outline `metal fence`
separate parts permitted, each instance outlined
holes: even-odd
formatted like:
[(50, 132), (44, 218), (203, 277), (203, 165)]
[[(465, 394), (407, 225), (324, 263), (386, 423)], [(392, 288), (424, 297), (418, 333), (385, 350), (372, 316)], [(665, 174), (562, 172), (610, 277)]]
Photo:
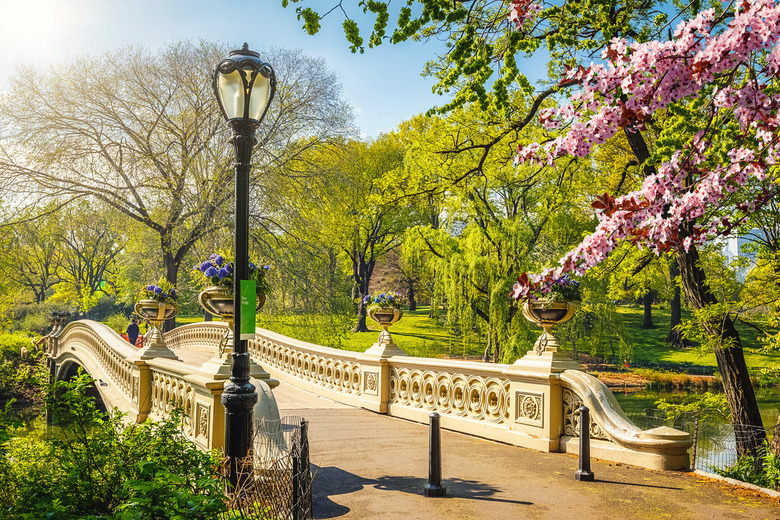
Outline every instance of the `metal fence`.
[(272, 520), (307, 520), (312, 518), (312, 481), (309, 462), (308, 421), (299, 417), (286, 417), (278, 421), (260, 420), (256, 422), (252, 456), (242, 465), (244, 472), (239, 485), (231, 496), (228, 513), (222, 516), (223, 520), (233, 519)]
[[(771, 441), (775, 433), (775, 428), (744, 428), (736, 432), (733, 424), (724, 421), (706, 420), (698, 421), (690, 418), (686, 418), (670, 421), (664, 412), (654, 407), (623, 409), (627, 416), (635, 425), (644, 430), (662, 426), (668, 426), (690, 433), (695, 445), (691, 449), (691, 468), (713, 473), (732, 466), (738, 462), (737, 444), (736, 440), (738, 436), (755, 436), (759, 431), (763, 432), (767, 441)], [(777, 420), (777, 415), (770, 417), (764, 417), (765, 423), (775, 424)]]

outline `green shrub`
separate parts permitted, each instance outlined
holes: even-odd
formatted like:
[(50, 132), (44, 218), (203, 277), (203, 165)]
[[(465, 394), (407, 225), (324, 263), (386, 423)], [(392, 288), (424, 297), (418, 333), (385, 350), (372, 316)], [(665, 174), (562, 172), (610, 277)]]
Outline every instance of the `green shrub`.
[(126, 329), (129, 324), (129, 320), (128, 316), (122, 313), (116, 313), (107, 317), (103, 322), (113, 330), (119, 334), (124, 333)]
[(3, 334), (0, 334), (0, 360), (11, 360), (15, 361), (20, 359), (21, 349), (25, 348), (29, 351), (33, 351), (32, 344), (32, 338), (26, 334), (18, 333), (7, 333)]
[[(39, 392), (39, 385), (40, 377), (39, 371), (43, 354), (43, 349), (33, 345), (32, 338), (24, 334), (16, 333), (0, 334), (0, 400), (6, 400), (10, 398), (20, 398), (36, 400), (36, 396)], [(26, 348), (29, 354), (25, 360), (21, 358), (21, 348)]]
[(18, 375), (18, 370), (15, 364), (10, 361), (0, 361), (0, 399), (7, 399), (15, 396), (18, 392), (20, 388), (20, 381)]
[(756, 457), (745, 455), (739, 458), (734, 465), (723, 468), (712, 468), (713, 472), (720, 475), (774, 490), (780, 490), (780, 458), (769, 450), (767, 440), (763, 445)]
[[(47, 389), (45, 400), (50, 412), (63, 429), (60, 437), (37, 441), (27, 438), (14, 438), (2, 443), (0, 450), (0, 519), (23, 519), (55, 518), (64, 520), (108, 518), (120, 520), (161, 518), (180, 519), (212, 519), (225, 510), (224, 482), (218, 474), (218, 463), (215, 455), (201, 452), (183, 436), (179, 429), (182, 414), (174, 413), (171, 419), (157, 423), (126, 424), (119, 413), (105, 415), (96, 409), (94, 400), (85, 393), (94, 380), (82, 374), (69, 383), (58, 382)], [(0, 417), (0, 434), (7, 419)]]

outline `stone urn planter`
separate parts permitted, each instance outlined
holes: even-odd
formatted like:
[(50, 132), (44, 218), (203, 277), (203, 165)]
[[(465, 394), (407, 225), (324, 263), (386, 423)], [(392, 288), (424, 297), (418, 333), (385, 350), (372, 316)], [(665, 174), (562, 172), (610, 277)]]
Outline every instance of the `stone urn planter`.
[[(213, 361), (215, 363), (219, 360), (223, 359), (224, 355), (233, 351), (234, 341), (233, 327), (234, 323), (234, 295), (227, 286), (207, 286), (198, 294), (198, 302), (205, 311), (217, 316), (227, 323), (227, 329), (220, 342), (217, 354)], [(256, 310), (261, 309), (266, 300), (265, 294), (259, 294), (256, 298)]]
[(537, 340), (534, 347), (534, 351), (539, 355), (546, 351), (557, 351), (558, 344), (557, 340), (551, 333), (552, 329), (558, 324), (568, 321), (575, 313), (577, 306), (575, 302), (569, 301), (560, 301), (549, 303), (543, 300), (536, 301), (526, 301), (523, 306), (522, 310), (523, 314), (528, 320), (541, 326), (545, 330)]
[(149, 322), (151, 326), (144, 339), (143, 349), (138, 353), (142, 359), (159, 358), (178, 359), (176, 355), (166, 346), (164, 336), (160, 328), (164, 322), (176, 316), (179, 311), (179, 305), (175, 303), (168, 303), (150, 299), (142, 299), (135, 303), (134, 312)]
[[(213, 315), (216, 315), (229, 324), (229, 328), (232, 328), (234, 313), (234, 295), (227, 287), (221, 286), (207, 286), (198, 294), (198, 301), (203, 309)], [(257, 297), (256, 311), (263, 307), (266, 300), (265, 294), (259, 294)]]
[(179, 310), (178, 304), (162, 302), (150, 299), (144, 299), (137, 302), (134, 307), (134, 311), (152, 324), (153, 327), (159, 329), (163, 322), (174, 317), (178, 314)]
[(376, 308), (368, 311), (368, 316), (375, 321), (386, 330), (386, 328), (400, 320), (403, 315), (403, 310), (396, 308)]
[(392, 324), (398, 322), (403, 315), (403, 311), (399, 308), (387, 307), (378, 307), (368, 310), (368, 316), (383, 328), (376, 343), (365, 352), (369, 354), (379, 355), (381, 357), (387, 357), (395, 355), (407, 355), (404, 351), (395, 344), (388, 329)]

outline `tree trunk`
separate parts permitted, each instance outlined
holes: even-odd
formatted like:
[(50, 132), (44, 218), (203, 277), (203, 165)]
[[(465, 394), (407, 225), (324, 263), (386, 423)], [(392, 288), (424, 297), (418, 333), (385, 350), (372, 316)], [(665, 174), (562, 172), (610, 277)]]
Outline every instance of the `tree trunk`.
[(680, 274), (679, 266), (676, 257), (671, 263), (669, 267), (670, 278), (674, 284), (674, 295), (670, 302), (670, 331), (667, 337), (666, 343), (682, 349), (684, 344), (681, 332), (676, 328), (682, 323), (681, 314), (681, 294), (680, 287), (674, 281)]
[[(177, 282), (179, 266), (179, 263), (172, 254), (165, 252), (163, 255), (164, 277), (170, 283), (175, 286)], [(163, 332), (167, 332), (174, 329), (176, 326), (176, 319), (174, 317), (164, 322)]]
[[(705, 331), (711, 336), (720, 340), (714, 350), (726, 397), (732, 417), (732, 423), (735, 429), (736, 445), (738, 455), (757, 455), (766, 437), (761, 417), (745, 361), (741, 340), (732, 320), (728, 315), (712, 317), (704, 323)], [(677, 255), (681, 276), (682, 285), (688, 302), (692, 310), (702, 310), (718, 303), (706, 284), (706, 276), (701, 266), (697, 249), (692, 246), (689, 251), (678, 251)]]
[(417, 309), (417, 305), (415, 297), (414, 287), (414, 283), (410, 281), (408, 289), (409, 299), (409, 308), (410, 312), (416, 311)]
[(353, 257), (353, 273), (358, 291), (358, 299), (357, 320), (352, 332), (370, 332), (366, 324), (367, 312), (366, 305), (363, 300), (369, 292), (370, 279), (374, 268), (375, 260), (371, 259), (367, 260), (361, 256)]
[(653, 291), (647, 290), (643, 298), (644, 314), (644, 318), (643, 322), (642, 329), (652, 329), (656, 328), (653, 323), (652, 318), (652, 313)]
[[(761, 418), (745, 361), (739, 334), (729, 316), (712, 316), (704, 326), (708, 335), (720, 339), (720, 345), (714, 349), (724, 388), (724, 392), (732, 415), (732, 423), (735, 430), (738, 455), (757, 453), (766, 437)], [(703, 310), (718, 302), (706, 284), (706, 274), (701, 266), (698, 251), (694, 246), (687, 251), (679, 250), (676, 255), (680, 271), (681, 281), (689, 307), (693, 310)], [(641, 132), (627, 128), (624, 134), (638, 162), (643, 165), (644, 175), (655, 173), (655, 168), (645, 162), (649, 157), (649, 150)], [(694, 224), (690, 222), (680, 227), (680, 241), (690, 234), (690, 228)]]
[(364, 305), (361, 300), (358, 306), (358, 316), (357, 321), (355, 326), (352, 330), (352, 332), (369, 332), (366, 322), (367, 318), (367, 313)]
[(483, 353), (483, 362), (487, 362), (486, 363), (491, 361), (491, 337), (489, 333), (488, 335), (486, 347)]

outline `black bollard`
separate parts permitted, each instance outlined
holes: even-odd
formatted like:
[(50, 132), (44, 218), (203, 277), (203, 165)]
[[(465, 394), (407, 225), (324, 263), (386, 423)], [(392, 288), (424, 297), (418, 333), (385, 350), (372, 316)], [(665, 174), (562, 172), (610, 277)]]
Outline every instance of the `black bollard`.
[(591, 470), (590, 465), (590, 437), (589, 432), (590, 428), (589, 409), (585, 406), (579, 407), (580, 421), (579, 452), (579, 468), (575, 473), (575, 480), (582, 481), (594, 481), (594, 474)]
[(446, 490), (441, 484), (441, 454), (440, 431), (440, 417), (438, 413), (434, 412), (430, 414), (429, 469), (429, 483), (425, 486), (424, 495), (428, 497), (441, 497), (446, 495)]

